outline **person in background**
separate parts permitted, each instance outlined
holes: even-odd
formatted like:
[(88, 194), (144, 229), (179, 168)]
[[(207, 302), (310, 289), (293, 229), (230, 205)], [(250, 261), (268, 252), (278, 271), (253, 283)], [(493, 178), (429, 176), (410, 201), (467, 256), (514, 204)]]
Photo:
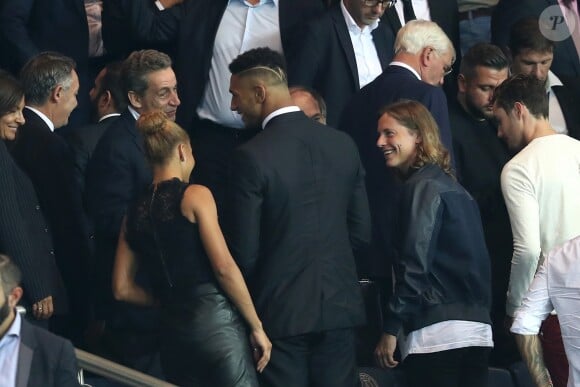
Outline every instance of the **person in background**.
[(320, 94), (314, 90), (303, 86), (294, 86), (289, 88), (289, 91), (295, 105), (299, 107), (308, 117), (323, 124), (326, 124), (326, 103)]

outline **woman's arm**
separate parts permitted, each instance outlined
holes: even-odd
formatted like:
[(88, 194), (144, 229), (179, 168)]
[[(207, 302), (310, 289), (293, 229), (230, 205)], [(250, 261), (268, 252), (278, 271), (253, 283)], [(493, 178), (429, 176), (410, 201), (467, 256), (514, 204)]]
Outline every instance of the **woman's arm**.
[(205, 186), (193, 185), (187, 189), (182, 202), (182, 214), (191, 221), (198, 223), (200, 236), (216, 278), (224, 291), (234, 304), (251, 328), (251, 339), (253, 346), (261, 350), (261, 355), (258, 361), (257, 369), (260, 373), (269, 361), (272, 344), (264, 332), (261, 322), (257, 314), (249, 292), (241, 273), (229, 251), (218, 222), (216, 205), (211, 192)]
[(138, 263), (134, 253), (129, 246), (125, 238), (126, 218), (125, 218), (122, 225), (115, 259), (112, 280), (112, 289), (115, 300), (127, 302), (144, 306), (151, 306), (157, 303), (155, 298), (141, 287), (135, 281), (135, 275), (138, 268)]

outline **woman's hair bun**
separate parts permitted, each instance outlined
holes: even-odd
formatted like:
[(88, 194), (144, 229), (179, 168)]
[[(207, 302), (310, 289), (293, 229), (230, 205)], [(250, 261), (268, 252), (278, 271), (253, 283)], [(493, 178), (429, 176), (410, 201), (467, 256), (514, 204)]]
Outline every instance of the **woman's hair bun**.
[(148, 113), (142, 114), (139, 118), (137, 122), (137, 126), (140, 131), (145, 135), (151, 135), (156, 134), (162, 132), (167, 122), (168, 118), (163, 111), (154, 111)]

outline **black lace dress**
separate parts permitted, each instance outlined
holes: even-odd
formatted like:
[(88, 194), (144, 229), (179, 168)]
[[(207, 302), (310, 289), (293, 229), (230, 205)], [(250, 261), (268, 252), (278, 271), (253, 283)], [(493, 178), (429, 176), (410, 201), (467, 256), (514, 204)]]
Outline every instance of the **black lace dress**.
[(170, 382), (182, 386), (258, 386), (251, 356), (247, 333), (243, 321), (216, 284), (213, 273), (199, 234), (198, 225), (190, 221), (181, 214), (181, 202), (188, 185), (175, 178), (150, 187), (128, 210), (126, 233), (127, 241), (148, 275), (155, 295), (160, 300), (162, 311), (161, 350), (161, 360), (164, 372)]

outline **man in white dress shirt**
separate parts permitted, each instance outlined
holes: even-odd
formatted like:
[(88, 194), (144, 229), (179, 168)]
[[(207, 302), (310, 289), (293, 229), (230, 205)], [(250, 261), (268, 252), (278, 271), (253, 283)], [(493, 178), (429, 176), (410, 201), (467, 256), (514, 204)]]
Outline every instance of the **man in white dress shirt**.
[(577, 350), (580, 345), (580, 339), (577, 332), (580, 328), (580, 235), (550, 252), (538, 270), (521, 306), (515, 311), (515, 318), (511, 330), (515, 334), (518, 345), (534, 381), (538, 386), (551, 385), (552, 381), (543, 360), (542, 348), (538, 335), (542, 321), (555, 309), (560, 316), (560, 323), (565, 350), (570, 365), (568, 383), (568, 387), (577, 386), (580, 382), (580, 355)]

